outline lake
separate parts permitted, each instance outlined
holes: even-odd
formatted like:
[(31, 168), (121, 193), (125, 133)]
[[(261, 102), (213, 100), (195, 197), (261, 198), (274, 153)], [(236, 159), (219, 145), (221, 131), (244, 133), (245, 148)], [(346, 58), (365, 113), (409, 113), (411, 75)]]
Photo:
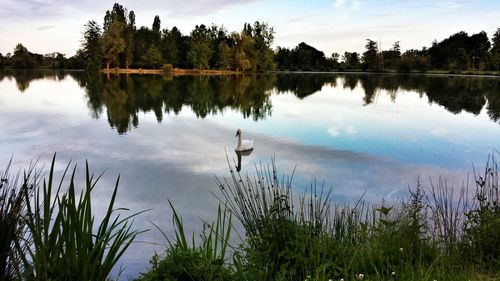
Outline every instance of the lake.
[(407, 195), (409, 187), (415, 187), (419, 178), (425, 187), (441, 178), (457, 189), (465, 183), (474, 163), (478, 168), (483, 167), (489, 154), (500, 146), (500, 78), (435, 75), (318, 74), (308, 73), (223, 76), (191, 76), (113, 75), (79, 72), (0, 72), (0, 98), (1, 112), (0, 165), (6, 166), (10, 158), (14, 158), (13, 170), (28, 166), (29, 160), (38, 159), (40, 164), (48, 165), (53, 153), (57, 152), (57, 171), (61, 172), (70, 160), (79, 167), (81, 180), (86, 159), (95, 173), (106, 171), (95, 191), (95, 207), (98, 213), (103, 212), (117, 176), (121, 176), (117, 205), (134, 211), (151, 210), (137, 218), (134, 225), (139, 229), (152, 229), (141, 237), (120, 261), (126, 266), (124, 276), (132, 277), (148, 269), (148, 261), (154, 251), (163, 252), (164, 238), (152, 225), (152, 221), (168, 232), (172, 232), (170, 201), (175, 205), (190, 231), (199, 229), (201, 219), (210, 219), (217, 208), (217, 188), (215, 177), (229, 176), (228, 163), (235, 164), (236, 129), (241, 128), (243, 139), (254, 139), (254, 152), (241, 158), (241, 173), (253, 176), (256, 165), (269, 165), (273, 156), (280, 173), (289, 174), (295, 169), (294, 188), (299, 192), (315, 181), (333, 189), (333, 199), (337, 202), (353, 202), (362, 197), (369, 202), (395, 201)]

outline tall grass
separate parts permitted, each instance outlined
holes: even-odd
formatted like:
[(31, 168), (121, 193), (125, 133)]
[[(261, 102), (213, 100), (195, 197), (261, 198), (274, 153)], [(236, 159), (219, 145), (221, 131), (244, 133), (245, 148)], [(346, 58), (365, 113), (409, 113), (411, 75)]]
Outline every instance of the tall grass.
[(69, 170), (69, 163), (56, 186), (54, 174), (55, 156), (54, 154), (47, 180), (43, 180), (43, 187), (38, 188), (31, 203), (27, 205), (27, 218), (26, 222), (30, 240), (30, 245), (27, 256), (23, 259), (25, 274), (24, 278), (28, 280), (107, 280), (112, 269), (129, 246), (140, 232), (131, 229), (131, 219), (139, 213), (122, 218), (114, 207), (119, 181), (118, 177), (106, 212), (100, 223), (96, 225), (92, 207), (91, 194), (100, 177), (96, 178), (90, 173), (88, 163), (86, 163), (85, 185), (78, 197), (76, 190), (76, 164), (71, 172), (67, 190), (62, 192), (62, 188)]
[(246, 235), (242, 251), (235, 254), (242, 257), (242, 268), (248, 280), (306, 280), (351, 279), (361, 275), (372, 280), (391, 280), (396, 278), (404, 280), (432, 280), (436, 279), (457, 280), (466, 279), (476, 272), (483, 272), (487, 275), (498, 276), (500, 243), (500, 214), (498, 186), (498, 166), (493, 156), (488, 161), (483, 175), (474, 174), (476, 185), (475, 196), (469, 196), (468, 185), (457, 189), (447, 185), (446, 181), (441, 179), (436, 183), (432, 182), (430, 190), (425, 190), (419, 182), (415, 188), (409, 190), (408, 198), (395, 202), (372, 205), (359, 201), (352, 205), (339, 205), (332, 202), (331, 190), (312, 184), (305, 193), (294, 198), (291, 180), (294, 175), (279, 178), (274, 163), (270, 166), (257, 168), (255, 177), (242, 176), (230, 167), (231, 178), (217, 179), (223, 200), (244, 227)]
[[(182, 221), (173, 207), (173, 224), (176, 230), (173, 242), (165, 235), (169, 245), (164, 256), (155, 255), (151, 261), (153, 269), (142, 276), (140, 280), (380, 280), (500, 280), (500, 241), (499, 170), (494, 155), (487, 161), (485, 169), (481, 175), (474, 170), (475, 191), (470, 192), (467, 184), (460, 188), (448, 186), (446, 180), (431, 181), (428, 189), (424, 188), (420, 181), (408, 193), (408, 197), (396, 202), (382, 202), (378, 204), (370, 204), (359, 200), (353, 204), (340, 205), (333, 202), (332, 190), (313, 182), (304, 193), (294, 196), (292, 183), (293, 173), (289, 176), (279, 176), (275, 165), (256, 167), (255, 177), (243, 176), (230, 165), (230, 178), (216, 178), (220, 189), (219, 201), (225, 205), (243, 227), (245, 234), (239, 246), (233, 245), (233, 263), (226, 263), (225, 251), (217, 257), (216, 243), (222, 243), (225, 250), (230, 237), (230, 230), (218, 231), (220, 223), (227, 221), (226, 211), (218, 210), (215, 230), (211, 228), (209, 236), (202, 230), (202, 244), (197, 247), (193, 235), (190, 243), (185, 233)], [(220, 239), (218, 233), (226, 233)]]
[(149, 272), (142, 274), (139, 280), (180, 280), (184, 281), (211, 280), (217, 280), (224, 281), (234, 280), (235, 275), (232, 267), (227, 264), (227, 252), (231, 232), (232, 222), (232, 217), (227, 209), (218, 208), (215, 221), (211, 223), (203, 222), (203, 227), (200, 237), (201, 242), (197, 245), (194, 233), (190, 236), (186, 235), (182, 219), (178, 214), (170, 201), (169, 202), (170, 206), (173, 213), (172, 218), (172, 223), (175, 229), (175, 235), (173, 239), (166, 234), (160, 227), (155, 225), (161, 232), (168, 243), (165, 257), (155, 254), (150, 262), (152, 267)]
[[(32, 163), (21, 179), (20, 174), (13, 178), (9, 176), (10, 162), (5, 171), (0, 174), (0, 280), (109, 280), (111, 270), (136, 237), (140, 232), (131, 229), (133, 219), (139, 212), (122, 218), (119, 212), (124, 209), (115, 209), (114, 205), (118, 188), (119, 178), (117, 180), (106, 211), (100, 223), (96, 223), (93, 211), (91, 195), (100, 177), (95, 177), (91, 174), (87, 162), (84, 186), (77, 188), (76, 173), (76, 164), (71, 172), (69, 181), (67, 181), (70, 164), (67, 165), (57, 184), (54, 173), (55, 159), (54, 154), (48, 175), (42, 180), (41, 169), (35, 169), (36, 163)], [(77, 189), (82, 191), (77, 196)]]
[(27, 213), (25, 196), (31, 196), (33, 190), (37, 185), (37, 181), (40, 175), (40, 171), (35, 170), (35, 163), (31, 163), (29, 167), (23, 175), (19, 173), (15, 176), (11, 176), (9, 172), (11, 164), (11, 160), (4, 171), (0, 171), (0, 280), (14, 280), (21, 275), (22, 266), (19, 262), (19, 257), (25, 254), (26, 247), (20, 243), (20, 238), (26, 236), (26, 219)]

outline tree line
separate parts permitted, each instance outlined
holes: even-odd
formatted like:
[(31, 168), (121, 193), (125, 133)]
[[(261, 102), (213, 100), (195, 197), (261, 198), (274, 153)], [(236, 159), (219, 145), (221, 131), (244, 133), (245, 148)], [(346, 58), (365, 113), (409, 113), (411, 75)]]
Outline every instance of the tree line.
[(15, 47), (13, 54), (0, 55), (0, 67), (7, 66), (18, 68), (50, 67), (55, 68), (75, 68), (91, 70), (114, 67), (125, 68), (157, 68), (167, 64), (174, 68), (193, 69), (207, 69), (230, 70), (248, 72), (262, 72), (275, 70), (290, 71), (350, 71), (357, 70), (381, 72), (394, 71), (406, 73), (412, 71), (425, 72), (429, 70), (443, 70), (455, 73), (467, 70), (500, 71), (500, 28), (497, 29), (490, 40), (484, 31), (469, 36), (466, 32), (461, 31), (439, 42), (435, 40), (430, 48), (412, 49), (402, 52), (399, 41), (394, 43), (389, 50), (381, 50), (379, 42), (367, 38), (364, 53), (353, 52), (333, 53), (328, 57), (321, 51), (303, 42), (291, 49), (280, 47), (274, 50), (271, 48), (275, 33), (273, 28), (266, 23), (257, 21), (252, 24), (245, 23), (241, 32), (230, 32), (223, 26), (201, 24), (197, 26), (186, 36), (176, 27), (162, 29), (160, 17), (155, 15), (151, 28), (144, 26), (137, 28), (134, 11), (129, 11), (116, 2), (111, 10), (106, 11), (102, 26), (92, 19), (85, 24), (81, 47), (73, 57), (67, 58), (62, 54), (57, 52), (44, 55), (29, 52), (21, 43)]
[(435, 40), (430, 48), (424, 47), (420, 50), (412, 49), (402, 52), (399, 41), (395, 42), (389, 50), (381, 50), (379, 42), (367, 38), (364, 53), (352, 52), (346, 52), (341, 56), (337, 53), (333, 53), (330, 57), (326, 57), (324, 53), (303, 42), (293, 49), (282, 48), (278, 47), (275, 56), (275, 61), (279, 70), (301, 71), (331, 71), (358, 70), (384, 72), (389, 70), (406, 73), (411, 71), (426, 72), (430, 70), (444, 70), (454, 73), (458, 73), (465, 70), (500, 71), (500, 28), (498, 28), (490, 40), (484, 31), (469, 36), (466, 32), (461, 31), (439, 42)]
[(257, 21), (253, 24), (245, 23), (242, 32), (229, 32), (222, 26), (213, 25), (209, 26), (202, 24), (197, 26), (187, 35), (183, 35), (177, 27), (161, 29), (160, 16), (155, 16), (151, 28), (145, 27), (136, 28), (134, 11), (127, 12), (126, 8), (119, 4), (114, 4), (113, 9), (106, 12), (102, 28), (96, 21), (89, 21), (85, 26), (82, 48), (78, 51), (77, 55), (87, 69), (97, 69), (102, 67), (139, 68), (153, 68), (160, 67), (166, 63), (178, 68), (203, 69), (215, 69), (260, 72), (271, 70), (275, 68), (273, 59), (274, 53), (271, 48), (274, 38), (274, 29), (267, 24)]

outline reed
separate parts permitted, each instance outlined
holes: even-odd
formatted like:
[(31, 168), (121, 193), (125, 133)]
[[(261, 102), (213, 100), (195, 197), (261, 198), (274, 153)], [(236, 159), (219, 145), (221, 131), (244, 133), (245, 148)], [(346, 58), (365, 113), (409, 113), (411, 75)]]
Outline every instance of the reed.
[(119, 212), (125, 209), (113, 209), (119, 184), (119, 176), (116, 182), (107, 210), (100, 223), (96, 223), (92, 207), (91, 194), (102, 174), (97, 177), (90, 173), (88, 163), (86, 163), (85, 183), (78, 197), (75, 177), (76, 173), (76, 164), (71, 172), (67, 190), (62, 189), (71, 164), (68, 164), (58, 183), (55, 182), (54, 170), (55, 160), (54, 154), (48, 176), (43, 182), (43, 186), (37, 188), (32, 199), (25, 192), (25, 199), (27, 212), (26, 221), (28, 240), (28, 245), (26, 255), (21, 257), (24, 269), (23, 280), (108, 280), (111, 271), (120, 258), (140, 232), (131, 229), (133, 218), (140, 213), (135, 213), (129, 216), (122, 217)]
[(223, 281), (235, 280), (234, 268), (228, 264), (227, 252), (231, 235), (232, 221), (232, 216), (227, 209), (223, 209), (219, 206), (217, 210), (215, 222), (209, 223), (204, 221), (198, 244), (198, 246), (193, 232), (190, 237), (186, 233), (182, 219), (178, 214), (170, 200), (169, 204), (172, 211), (172, 224), (174, 227), (174, 238), (165, 233), (158, 225), (154, 225), (163, 235), (167, 243), (167, 248), (164, 256), (155, 254), (150, 261), (151, 265), (151, 270), (142, 274), (138, 280), (184, 280), (188, 281), (207, 280), (218, 280)]
[(12, 162), (12, 158), (4, 171), (0, 171), (0, 280), (14, 280), (21, 276), (22, 266), (19, 262), (21, 256), (26, 255), (26, 246), (21, 244), (21, 238), (26, 236), (26, 223), (27, 209), (25, 197), (30, 197), (40, 178), (40, 171), (35, 169), (36, 162), (30, 163), (29, 167), (22, 175), (18, 172), (15, 176), (11, 176), (9, 171)]

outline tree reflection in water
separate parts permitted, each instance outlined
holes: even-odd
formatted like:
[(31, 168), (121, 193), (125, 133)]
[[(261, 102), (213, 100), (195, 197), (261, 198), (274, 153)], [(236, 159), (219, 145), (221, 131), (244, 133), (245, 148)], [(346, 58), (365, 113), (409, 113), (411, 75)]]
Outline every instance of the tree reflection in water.
[(198, 118), (204, 118), (210, 115), (217, 115), (228, 109), (240, 112), (244, 118), (251, 118), (257, 121), (272, 115), (271, 94), (291, 93), (301, 99), (319, 92), (326, 85), (352, 90), (359, 86), (364, 90), (363, 105), (370, 105), (383, 90), (394, 102), (401, 91), (413, 91), (418, 93), (422, 99), (425, 95), (431, 104), (438, 104), (455, 114), (465, 111), (477, 115), (485, 107), (491, 121), (500, 122), (500, 79), (484, 77), (378, 74), (320, 74), (306, 73), (199, 76), (131, 75), (106, 75), (95, 72), (32, 71), (0, 72), (0, 82), (4, 79), (15, 79), (18, 88), (21, 93), (27, 89), (31, 81), (38, 79), (52, 79), (56, 81), (63, 80), (67, 74), (73, 77), (86, 92), (89, 108), (94, 118), (98, 118), (106, 112), (109, 124), (121, 134), (126, 132), (139, 125), (138, 113), (153, 111), (158, 122), (162, 122), (164, 114), (178, 114), (184, 106), (188, 106)]

